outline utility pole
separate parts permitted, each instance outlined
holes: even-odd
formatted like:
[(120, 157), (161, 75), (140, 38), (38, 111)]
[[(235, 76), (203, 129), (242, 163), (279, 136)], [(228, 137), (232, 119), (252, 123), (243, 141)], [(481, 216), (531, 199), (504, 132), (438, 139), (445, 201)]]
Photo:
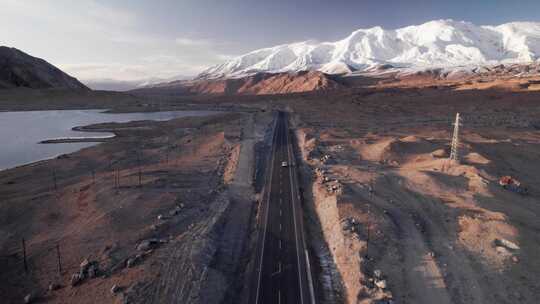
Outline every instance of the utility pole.
[(142, 187), (142, 178), (141, 159), (141, 155), (140, 150), (137, 150), (137, 154), (138, 172), (138, 181), (139, 187)]
[(461, 120), (460, 115), (461, 114), (457, 113), (454, 125), (454, 129), (451, 147), (450, 160), (457, 162), (459, 162), (459, 128), (461, 125)]
[(367, 209), (367, 222), (366, 226), (367, 228), (366, 249), (366, 253), (365, 257), (368, 262), (369, 262), (369, 252), (370, 232), (370, 205), (373, 199), (374, 187), (373, 189), (374, 183), (373, 181), (374, 177), (374, 173), (373, 172), (374, 168), (370, 167), (368, 167), (370, 182), (369, 190), (369, 194), (370, 202), (368, 202)]
[(57, 181), (56, 170), (54, 167), (52, 172), (54, 187), (56, 193), (58, 190)]
[(117, 194), (120, 186), (120, 173), (119, 168), (115, 168), (114, 171), (115, 184), (115, 188), (117, 192)]
[(28, 274), (27, 255), (26, 257), (26, 243), (24, 238), (22, 238), (22, 243), (23, 255), (24, 269), (26, 274)]
[(57, 258), (58, 272), (60, 276), (62, 272), (61, 260), (59, 244), (57, 244), (56, 247)]
[(166, 139), (167, 137), (166, 152), (165, 150), (166, 154), (166, 163), (168, 166), (169, 157), (169, 153), (170, 139), (168, 134), (167, 136)]
[(365, 257), (368, 262), (369, 260), (369, 250), (370, 232), (370, 204), (368, 204), (367, 209), (367, 231), (366, 248), (366, 255)]

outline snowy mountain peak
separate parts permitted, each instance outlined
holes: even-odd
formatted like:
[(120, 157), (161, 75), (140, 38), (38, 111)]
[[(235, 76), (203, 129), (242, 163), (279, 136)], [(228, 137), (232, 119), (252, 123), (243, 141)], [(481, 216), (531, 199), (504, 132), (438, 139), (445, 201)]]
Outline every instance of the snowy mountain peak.
[(405, 68), (419, 68), (477, 66), (504, 63), (524, 63), (540, 60), (540, 22), (515, 22), (494, 26), (478, 26), (469, 22), (448, 19), (430, 21), (420, 25), (413, 25), (389, 31), (378, 26), (367, 29), (356, 30), (344, 39), (334, 42), (325, 42), (305, 41), (256, 50), (223, 63), (209, 68), (201, 73), (198, 78), (240, 77), (260, 72), (267, 72), (271, 73), (310, 70), (316, 70), (331, 74), (346, 73), (354, 71), (368, 71), (383, 65)]

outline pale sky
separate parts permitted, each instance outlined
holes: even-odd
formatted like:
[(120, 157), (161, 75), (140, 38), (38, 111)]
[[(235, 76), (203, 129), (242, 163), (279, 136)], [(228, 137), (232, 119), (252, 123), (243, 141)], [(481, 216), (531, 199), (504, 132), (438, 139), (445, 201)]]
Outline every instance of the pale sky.
[(0, 0), (0, 45), (15, 47), (32, 55), (46, 60), (81, 80), (110, 78), (120, 80), (133, 80), (153, 77), (166, 78), (182, 75), (195, 75), (205, 68), (254, 49), (310, 39), (332, 41), (343, 38), (356, 29), (373, 27), (377, 25), (390, 29), (437, 19), (449, 18), (469, 21), (479, 25), (496, 24), (512, 21), (539, 21), (540, 0), (509, 1), (505, 0), (458, 0), (452, 1), (402, 0), (270, 0), (157, 0), (153, 1), (125, 0)]

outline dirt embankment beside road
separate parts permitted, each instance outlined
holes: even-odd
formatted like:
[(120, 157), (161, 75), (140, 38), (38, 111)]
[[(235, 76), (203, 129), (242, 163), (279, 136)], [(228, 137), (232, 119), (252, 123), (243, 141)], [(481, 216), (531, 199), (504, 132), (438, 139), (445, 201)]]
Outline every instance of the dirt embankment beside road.
[[(330, 303), (335, 290), (343, 289), (343, 301), (347, 303), (375, 303), (392, 300), (399, 303), (536, 303), (539, 296), (538, 275), (540, 268), (537, 257), (540, 247), (538, 218), (540, 211), (537, 185), (540, 180), (539, 154), (540, 138), (535, 118), (540, 113), (538, 105), (531, 101), (532, 96), (527, 94), (511, 96), (503, 92), (463, 92), (439, 95), (434, 91), (415, 90), (401, 95), (386, 91), (363, 97), (354, 96), (351, 103), (345, 97), (330, 106), (325, 101), (300, 101), (292, 107), (296, 115), (297, 135), (305, 165), (304, 187), (313, 207), (314, 219), (308, 220), (313, 238), (318, 230), (326, 242), (321, 247), (313, 240), (313, 249), (319, 252), (319, 282), (324, 288), (323, 301)], [(464, 118), (460, 149), (461, 160), (459, 164), (448, 162), (452, 132), (451, 117), (444, 116), (459, 110)], [(511, 174), (529, 189), (527, 196), (502, 188), (498, 183), (499, 177)], [(460, 99), (464, 95), (468, 96), (467, 102)]]
[[(0, 255), (1, 259), (0, 290), (7, 303), (19, 303), (27, 295), (36, 300), (52, 303), (120, 303), (127, 300), (131, 303), (156, 303), (169, 302), (196, 303), (220, 303), (234, 298), (238, 277), (243, 276), (249, 228), (254, 202), (250, 193), (253, 164), (253, 146), (263, 135), (271, 116), (264, 113), (229, 113), (205, 117), (183, 118), (165, 122), (142, 122), (94, 125), (92, 129), (111, 128), (117, 137), (105, 143), (53, 159), (0, 172)], [(21, 241), (25, 239), (28, 274), (24, 271)], [(62, 268), (58, 269), (58, 251)]]

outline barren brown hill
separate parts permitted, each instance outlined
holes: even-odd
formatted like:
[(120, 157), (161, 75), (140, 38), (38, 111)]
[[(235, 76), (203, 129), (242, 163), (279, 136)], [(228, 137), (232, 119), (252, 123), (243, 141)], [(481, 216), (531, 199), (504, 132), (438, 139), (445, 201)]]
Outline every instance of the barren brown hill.
[(204, 94), (202, 95), (228, 95), (241, 94), (252, 95), (275, 94), (283, 94), (325, 90), (335, 90), (344, 87), (335, 77), (316, 71), (305, 71), (294, 73), (280, 73), (276, 74), (264, 73), (257, 74), (241, 78), (227, 79), (224, 78), (207, 80), (179, 81), (161, 84), (151, 87), (136, 90), (132, 91), (136, 93), (149, 94), (186, 95)]

